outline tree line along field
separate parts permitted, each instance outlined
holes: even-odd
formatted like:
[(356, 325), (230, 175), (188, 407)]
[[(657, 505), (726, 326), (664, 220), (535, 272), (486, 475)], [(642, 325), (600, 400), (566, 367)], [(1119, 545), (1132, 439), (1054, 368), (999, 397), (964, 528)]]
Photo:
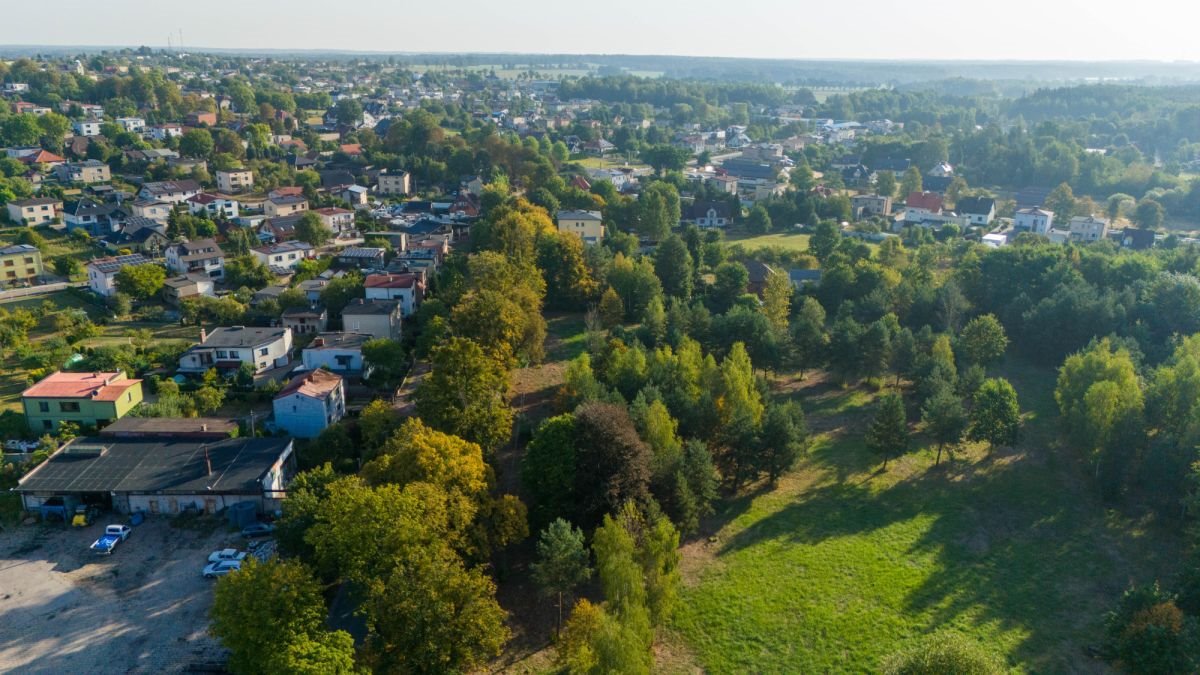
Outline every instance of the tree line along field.
[(1132, 519), (1107, 512), (1088, 483), (1087, 468), (1057, 442), (1052, 372), (1011, 359), (997, 372), (1013, 381), (1022, 397), (1026, 434), (1018, 446), (989, 454), (983, 444), (968, 444), (935, 468), (933, 448), (926, 442), (884, 471), (862, 440), (875, 392), (830, 386), (819, 373), (799, 384), (815, 439), (808, 455), (779, 484), (723, 503), (714, 518), (710, 538), (697, 538), (684, 546), (684, 592), (672, 626), (707, 672), (878, 672), (881, 660), (918, 636), (945, 628), (960, 632), (1004, 655), (1017, 672), (1106, 672), (1107, 666), (1086, 654), (1102, 632), (1104, 616), (1132, 580), (1146, 581), (1168, 573), (1176, 550), (1170, 539)]

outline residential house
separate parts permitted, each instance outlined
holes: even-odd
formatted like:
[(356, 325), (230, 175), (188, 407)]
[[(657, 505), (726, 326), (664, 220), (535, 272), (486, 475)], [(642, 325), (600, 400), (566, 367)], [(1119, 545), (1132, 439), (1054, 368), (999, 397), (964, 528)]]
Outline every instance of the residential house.
[(86, 160), (81, 162), (70, 162), (55, 166), (55, 171), (60, 181), (64, 183), (84, 183), (88, 184), (106, 182), (111, 181), (111, 172), (108, 165), (97, 160)]
[(477, 196), (481, 196), (485, 185), (483, 179), (477, 175), (464, 177), (460, 181), (460, 188), (468, 192)]
[(769, 277), (773, 274), (779, 273), (767, 264), (752, 259), (744, 261), (744, 265), (748, 273), (748, 277), (747, 290), (760, 296), (763, 294)]
[(689, 210), (689, 217), (701, 228), (726, 227), (732, 223), (731, 209), (728, 202), (695, 202)]
[(127, 216), (118, 204), (110, 202), (99, 202), (86, 197), (74, 202), (69, 202), (64, 206), (63, 215), (67, 230), (84, 229), (92, 236), (98, 238), (104, 238), (119, 230), (125, 221)]
[(1053, 224), (1054, 213), (1037, 207), (1017, 209), (1013, 222), (1015, 232), (1027, 231), (1036, 234), (1047, 235)]
[(320, 301), (322, 294), (328, 285), (330, 281), (326, 278), (319, 276), (319, 277), (302, 281), (295, 286), (296, 289), (304, 293), (306, 299), (311, 303), (316, 303)]
[(199, 183), (191, 179), (184, 180), (151, 182), (144, 183), (138, 194), (139, 199), (160, 201), (175, 204), (181, 204), (201, 193), (202, 189)]
[(183, 275), (165, 279), (162, 293), (164, 301), (173, 306), (178, 306), (182, 300), (192, 297), (204, 296), (209, 297), (215, 297), (215, 284), (213, 278), (202, 272), (190, 272)]
[(150, 254), (155, 257), (169, 245), (170, 241), (165, 234), (165, 226), (158, 222), (137, 216), (131, 216), (125, 222), (123, 227), (117, 232), (107, 235), (103, 240), (107, 248), (114, 251), (126, 249), (130, 252)]
[(42, 276), (44, 271), (41, 253), (39, 249), (31, 245), (25, 244), (17, 244), (0, 248), (0, 282), (8, 284), (15, 282), (27, 282)]
[[(18, 156), (16, 159), (27, 166), (31, 167), (31, 171), (40, 166), (42, 171), (51, 170), (57, 171), (58, 167), (66, 163), (66, 158), (51, 152), (37, 148), (32, 152)], [(61, 181), (62, 175), (58, 174)]]
[(143, 401), (142, 381), (138, 379), (127, 379), (122, 371), (81, 373), (55, 372), (22, 392), (22, 402), (27, 424), (34, 433), (47, 433), (56, 431), (61, 422), (71, 422), (83, 427), (102, 427), (126, 414)]
[(213, 127), (217, 125), (218, 119), (216, 112), (196, 111), (186, 114), (185, 123), (188, 126), (197, 127), (203, 125)]
[(303, 215), (303, 212), (285, 216), (265, 219), (258, 229), (259, 238), (266, 242), (278, 243), (290, 241), (296, 239), (296, 227)]
[[(943, 209), (943, 197), (939, 194), (927, 191), (910, 193), (905, 199), (906, 213), (914, 216), (927, 215), (936, 215), (941, 213)], [(907, 215), (905, 219), (913, 219)]]
[(881, 217), (891, 215), (892, 205), (892, 198), (889, 196), (884, 196), (873, 194), (867, 194), (865, 195), (855, 195), (851, 200), (853, 210), (862, 217), (880, 216)]
[(285, 195), (287, 196), (271, 197), (264, 203), (264, 213), (268, 218), (272, 218), (291, 215), (302, 212), (308, 209), (308, 201), (302, 196)]
[(604, 238), (605, 230), (602, 214), (598, 211), (574, 210), (557, 211), (556, 217), (559, 232), (567, 232), (580, 237), (584, 243), (593, 244), (598, 243)]
[(127, 132), (140, 134), (144, 132), (146, 128), (146, 123), (144, 119), (139, 117), (119, 117), (114, 121), (119, 125)]
[(967, 217), (971, 225), (987, 226), (991, 224), (996, 216), (996, 199), (985, 197), (963, 197), (958, 199), (955, 207), (958, 214)]
[(186, 274), (190, 272), (204, 273), (215, 279), (223, 279), (225, 255), (214, 239), (203, 239), (190, 242), (183, 242), (169, 246), (164, 253), (168, 270), (176, 274)]
[(120, 269), (129, 265), (139, 265), (153, 262), (139, 253), (119, 256), (98, 258), (88, 261), (86, 265), (89, 289), (102, 297), (113, 297), (117, 292), (115, 278)]
[(189, 198), (186, 202), (190, 213), (194, 215), (205, 214), (208, 218), (213, 220), (222, 219), (231, 220), (239, 217), (239, 201), (220, 195), (204, 192)]
[(400, 302), (403, 317), (411, 316), (422, 302), (425, 286), (423, 276), (416, 273), (410, 272), (395, 274), (389, 273), (368, 275), (364, 281), (366, 300), (391, 300)]
[(370, 365), (364, 362), (362, 348), (365, 343), (374, 338), (370, 335), (344, 332), (331, 332), (319, 334), (302, 352), (302, 360), (306, 370), (326, 369), (344, 376), (356, 376), (369, 377), (371, 370)]
[(323, 224), (335, 233), (340, 233), (354, 229), (354, 212), (349, 210), (335, 207), (327, 207), (313, 210), (313, 212), (319, 216)]
[(332, 192), (336, 197), (348, 203), (354, 208), (362, 208), (368, 206), (368, 188), (353, 184), (340, 186)]
[(173, 205), (164, 201), (139, 199), (131, 203), (132, 215), (149, 219), (164, 225), (168, 222), (171, 213), (173, 209)]
[(402, 311), (400, 303), (390, 300), (373, 300), (355, 299), (342, 310), (342, 325), (345, 331), (369, 335), (381, 339), (400, 339), (402, 328)]
[(377, 178), (377, 190), (379, 194), (388, 195), (406, 196), (411, 193), (412, 189), (411, 180), (411, 175), (405, 171), (398, 171), (394, 172), (381, 172)]
[(275, 426), (292, 436), (302, 438), (315, 438), (325, 429), (341, 420), (345, 414), (345, 398), (343, 378), (335, 373), (317, 369), (295, 378), (274, 397), (273, 404)]
[(147, 134), (153, 139), (162, 142), (168, 141), (168, 139), (182, 136), (183, 132), (182, 126), (178, 124), (160, 124), (149, 127)]
[(326, 332), (328, 324), (328, 311), (323, 307), (314, 305), (309, 307), (295, 307), (285, 310), (282, 314), (281, 321), (283, 326), (292, 330), (294, 335), (314, 334)]
[(63, 202), (59, 199), (43, 197), (10, 201), (7, 205), (8, 218), (13, 224), (30, 226), (55, 222), (63, 208)]
[(1072, 217), (1069, 222), (1070, 240), (1080, 242), (1087, 242), (1103, 240), (1108, 237), (1109, 222), (1105, 219), (1089, 215)]
[(738, 178), (726, 175), (716, 175), (707, 179), (706, 183), (710, 186), (715, 188), (719, 192), (727, 194), (737, 194), (738, 190)]
[(251, 249), (251, 254), (269, 267), (290, 270), (294, 270), (301, 261), (314, 256), (313, 246), (304, 242), (294, 241), (286, 241), (278, 243)]
[(342, 267), (352, 267), (360, 269), (366, 269), (383, 270), (385, 265), (385, 249), (369, 247), (348, 247), (338, 252), (335, 260), (336, 264)]
[(238, 169), (234, 170), (220, 170), (216, 171), (216, 182), (219, 191), (225, 193), (236, 193), (252, 189), (254, 185), (254, 180), (253, 171), (246, 169)]
[(203, 373), (211, 368), (235, 370), (246, 364), (253, 366), (257, 374), (272, 368), (284, 366), (290, 361), (293, 337), (291, 330), (283, 327), (270, 328), (234, 326), (217, 328), (209, 332), (201, 330), (200, 343), (191, 347), (181, 356), (178, 371), (182, 373)]
[(101, 122), (94, 120), (77, 120), (72, 123), (72, 127), (78, 136), (89, 137), (93, 137), (101, 135)]

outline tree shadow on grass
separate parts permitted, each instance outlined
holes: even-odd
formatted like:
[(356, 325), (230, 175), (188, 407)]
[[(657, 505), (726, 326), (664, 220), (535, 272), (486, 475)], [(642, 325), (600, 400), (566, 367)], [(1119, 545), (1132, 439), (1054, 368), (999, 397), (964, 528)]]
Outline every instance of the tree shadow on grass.
[[(894, 565), (919, 564), (932, 556), (934, 572), (905, 594), (901, 611), (929, 629), (956, 624), (990, 625), (1019, 637), (1009, 654), (1010, 660), (1040, 672), (1090, 672), (1083, 648), (1099, 638), (1100, 624), (1134, 574), (1162, 568), (1171, 552), (1141, 549), (1129, 542), (1129, 534), (1109, 526), (1103, 507), (1088, 495), (1062, 489), (1062, 481), (1043, 465), (1017, 456), (977, 462), (948, 462), (881, 489), (872, 477), (856, 482), (834, 481), (809, 490), (796, 501), (731, 536), (718, 551), (718, 557), (733, 554), (772, 541), (813, 547), (843, 537), (868, 535), (918, 517), (923, 519), (917, 539), (897, 553), (885, 534), (880, 540), (879, 556), (895, 555)], [(1136, 565), (1122, 550), (1135, 550)]]

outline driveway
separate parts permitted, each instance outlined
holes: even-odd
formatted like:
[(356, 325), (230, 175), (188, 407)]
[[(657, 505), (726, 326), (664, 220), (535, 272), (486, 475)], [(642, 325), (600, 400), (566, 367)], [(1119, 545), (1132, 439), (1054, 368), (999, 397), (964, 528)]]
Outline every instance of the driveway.
[(213, 582), (200, 577), (208, 553), (215, 549), (243, 544), (236, 532), (202, 523), (192, 528), (174, 528), (167, 519), (154, 518), (143, 523), (109, 556), (96, 556), (87, 549), (108, 522), (122, 522), (102, 519), (88, 528), (70, 529), (63, 526), (23, 526), (0, 533), (0, 672), (43, 673), (175, 673), (225, 661), (225, 652), (207, 632)]

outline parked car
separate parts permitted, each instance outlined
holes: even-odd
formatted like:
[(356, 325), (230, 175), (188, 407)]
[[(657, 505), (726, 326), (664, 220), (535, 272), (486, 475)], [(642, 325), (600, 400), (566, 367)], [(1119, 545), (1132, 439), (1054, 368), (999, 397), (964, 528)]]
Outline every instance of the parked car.
[(5, 441), (4, 446), (5, 450), (12, 452), (21, 452), (23, 453), (35, 451), (40, 445), (39, 441), (14, 440)]
[(255, 523), (242, 529), (241, 533), (244, 538), (257, 538), (271, 536), (276, 529), (274, 525), (263, 523)]
[(105, 555), (110, 555), (117, 545), (127, 539), (133, 529), (127, 525), (109, 524), (105, 529), (105, 533), (90, 546), (91, 550), (98, 554)]
[(237, 560), (225, 560), (223, 561), (210, 563), (204, 567), (202, 574), (204, 578), (216, 578), (227, 575), (232, 572), (240, 570), (241, 562)]
[(225, 561), (241, 561), (246, 557), (247, 553), (233, 548), (228, 548), (221, 550), (212, 552), (208, 557), (208, 562), (215, 563)]

